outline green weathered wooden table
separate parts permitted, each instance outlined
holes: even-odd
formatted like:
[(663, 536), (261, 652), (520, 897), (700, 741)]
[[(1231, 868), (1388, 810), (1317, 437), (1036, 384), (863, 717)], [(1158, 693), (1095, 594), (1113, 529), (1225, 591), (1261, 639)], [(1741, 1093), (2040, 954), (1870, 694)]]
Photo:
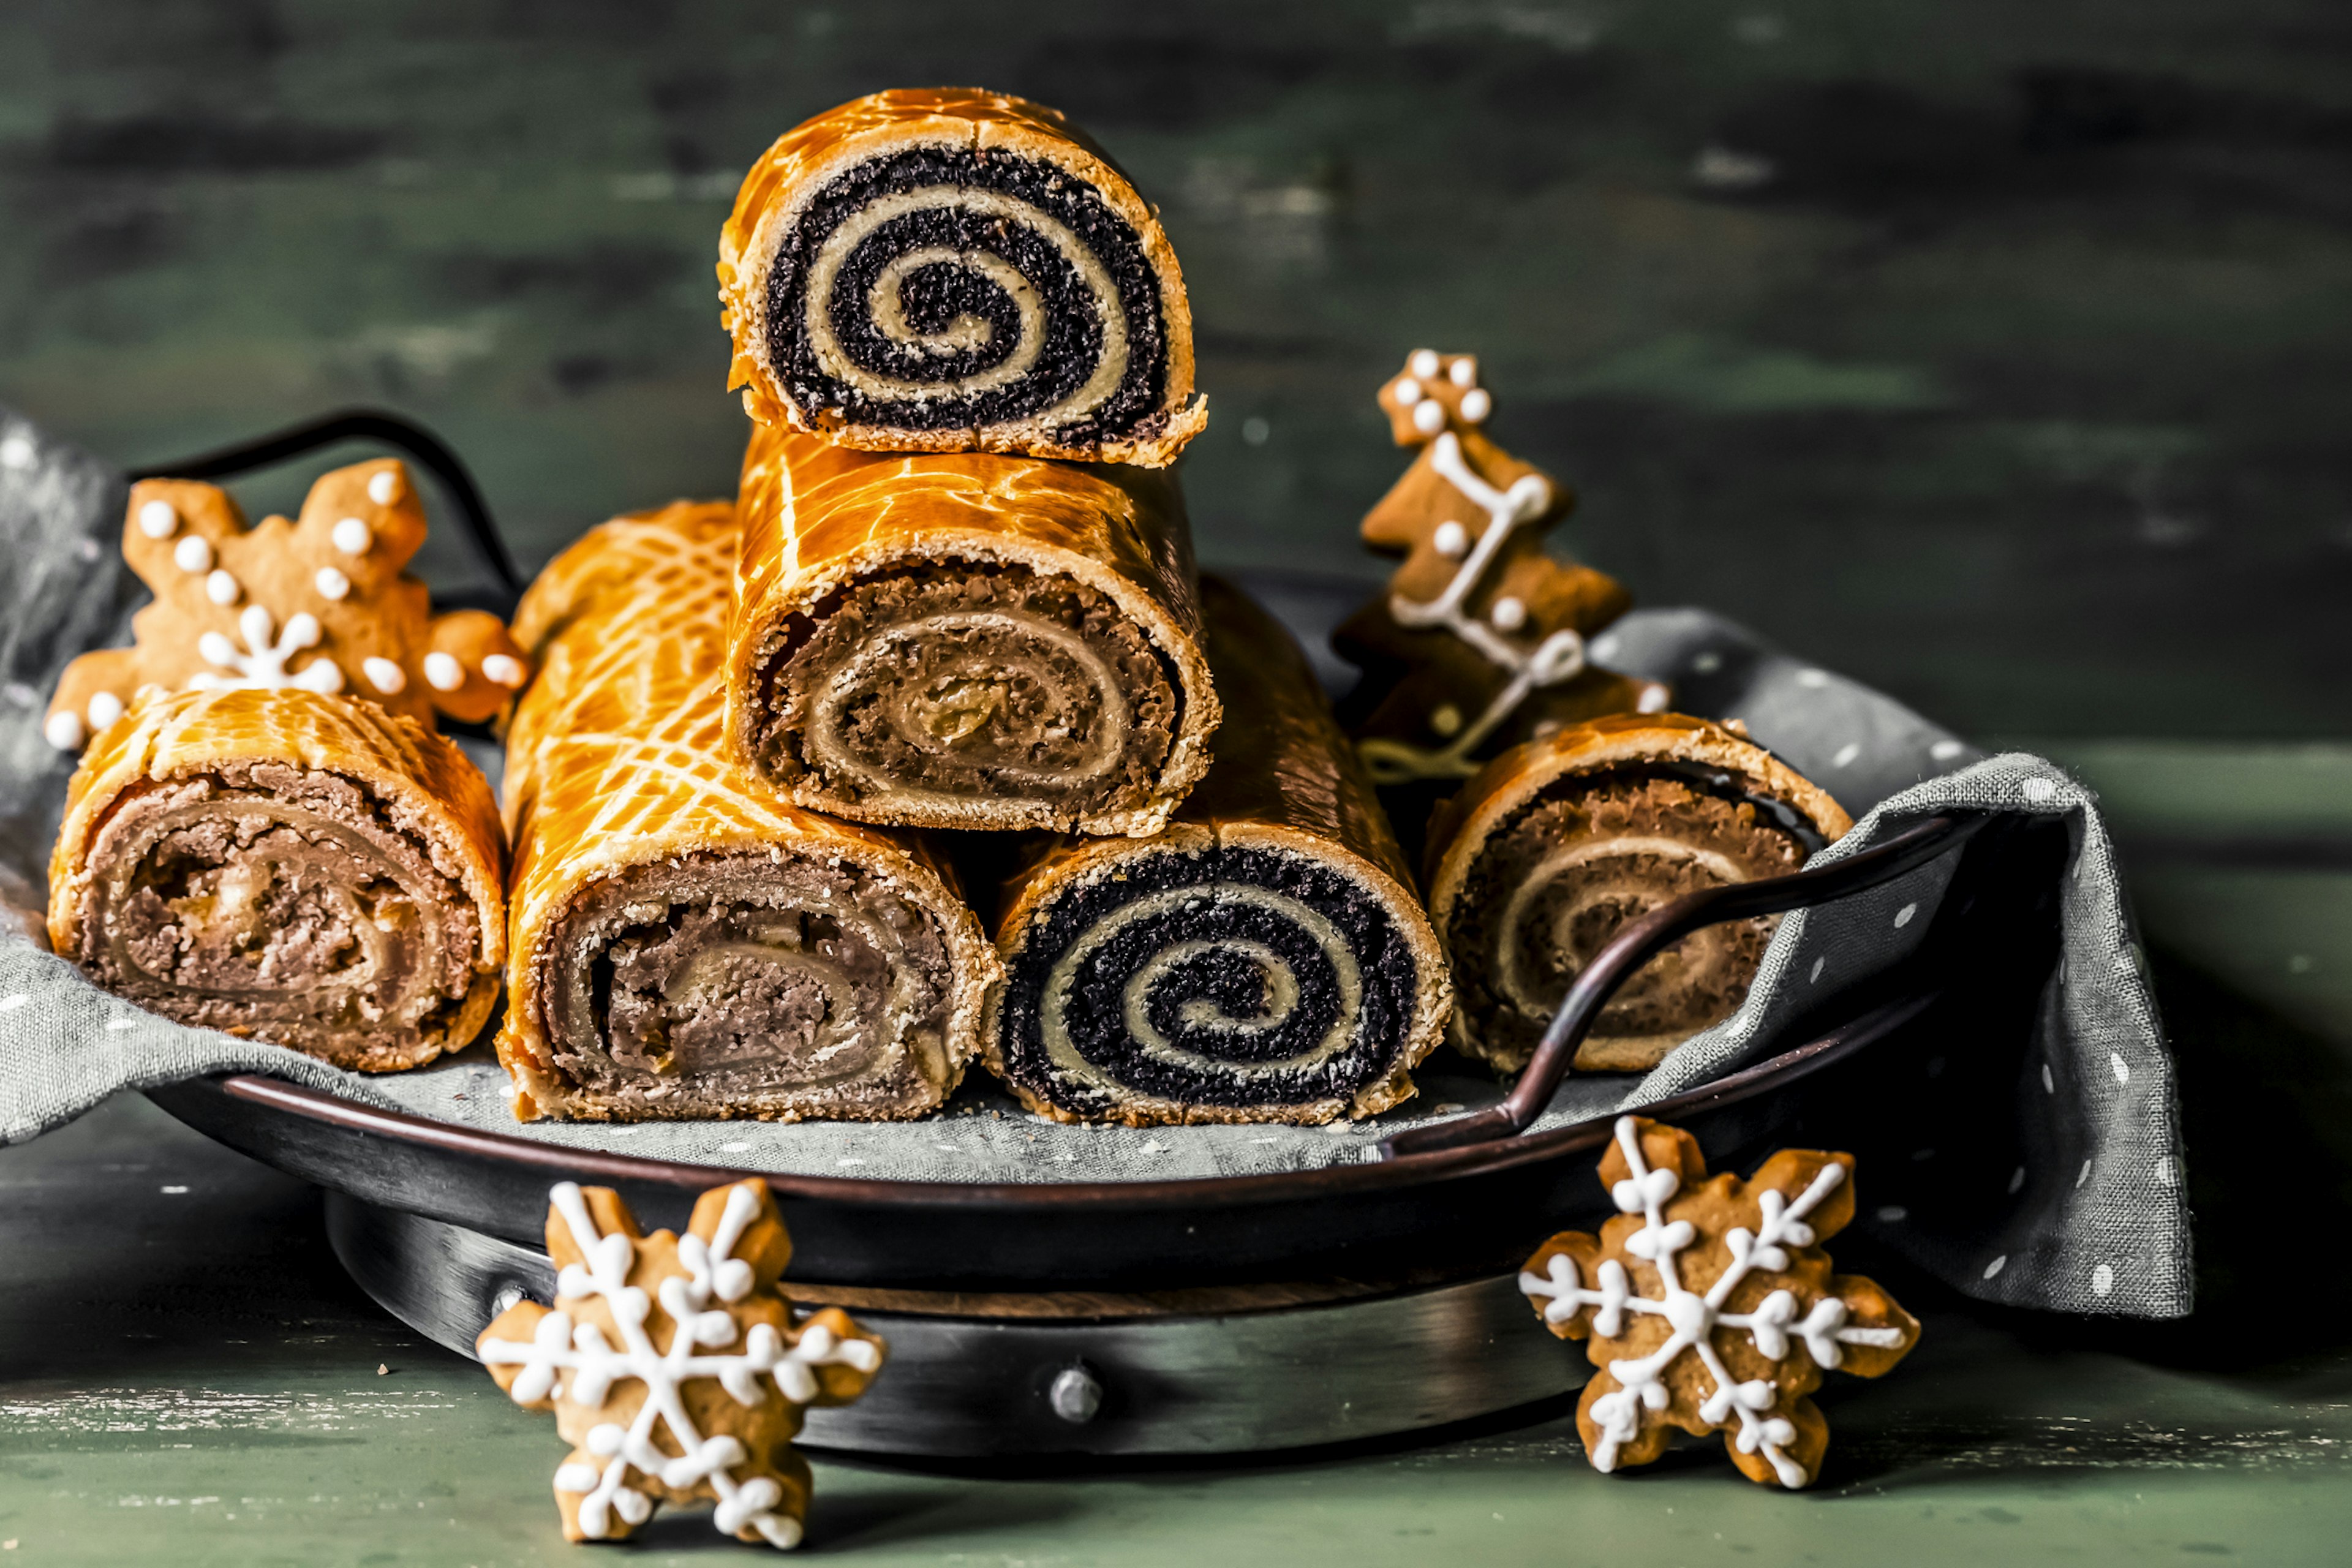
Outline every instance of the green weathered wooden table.
[[(878, 1564), (1524, 1563), (1979, 1563), (1991, 1552), (2020, 1561), (2343, 1563), (2352, 1546), (2352, 1248), (2342, 1247), (2352, 1182), (2352, 749), (2103, 744), (2049, 748), (2106, 791), (2125, 835), (2184, 1071), (2205, 1301), (2188, 1322), (2154, 1327), (1997, 1312), (1967, 1303), (1883, 1258), (1841, 1248), (1840, 1260), (1877, 1270), (1927, 1321), (1923, 1348), (1883, 1383), (1833, 1382), (1825, 1397), (1834, 1444), (1819, 1489), (1788, 1496), (1738, 1479), (1711, 1444), (1691, 1444), (1649, 1473), (1607, 1479), (1589, 1470), (1564, 1411), (1536, 1411), (1474, 1433), (1245, 1464), (995, 1473), (820, 1461), (810, 1550)], [(560, 1447), (545, 1417), (515, 1409), (479, 1370), (388, 1320), (341, 1277), (321, 1237), (315, 1194), (205, 1142), (132, 1097), (0, 1156), (0, 1539), (1, 1563), (578, 1563), (557, 1532), (547, 1487)], [(686, 1514), (658, 1521), (638, 1549), (663, 1559), (751, 1552)]]

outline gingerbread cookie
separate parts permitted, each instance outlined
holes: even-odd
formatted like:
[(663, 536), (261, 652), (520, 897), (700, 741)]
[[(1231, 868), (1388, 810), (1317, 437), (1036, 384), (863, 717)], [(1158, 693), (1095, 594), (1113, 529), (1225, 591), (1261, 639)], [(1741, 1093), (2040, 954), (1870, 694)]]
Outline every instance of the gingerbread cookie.
[(1917, 1342), (1919, 1325), (1871, 1280), (1835, 1274), (1820, 1244), (1849, 1223), (1854, 1212), (1852, 1155), (1788, 1149), (1774, 1154), (1750, 1180), (1707, 1174), (1696, 1139), (1679, 1130), (1631, 1115), (1620, 1119), (1599, 1173), (1621, 1213), (1594, 1236), (1576, 1231), (1553, 1236), (1529, 1260), (1518, 1282), (1555, 1336), (1585, 1340), (1596, 1371), (1580, 1398), (1577, 1421), (1591, 1463), (1602, 1472), (1656, 1460), (1675, 1427), (1697, 1436), (1720, 1429), (1734, 1463), (1753, 1480), (1800, 1489), (1815, 1479), (1828, 1443), (1827, 1423), (1808, 1396), (1830, 1368), (1874, 1378), (1891, 1369)]
[(865, 1392), (887, 1348), (836, 1308), (819, 1310), (799, 1323), (777, 1286), (793, 1247), (765, 1182), (753, 1177), (702, 1194), (684, 1237), (664, 1230), (646, 1237), (617, 1193), (565, 1183), (551, 1188), (546, 1242), (559, 1274), (555, 1307), (522, 1300), (488, 1324), (476, 1342), (481, 1359), (519, 1405), (553, 1411), (572, 1452), (555, 1472), (554, 1493), (568, 1540), (622, 1540), (664, 1503), (713, 1502), (715, 1527), (740, 1539), (788, 1549), (799, 1544), (813, 1483), (808, 1465), (791, 1447), (807, 1405), (848, 1404)]
[(1493, 399), (1478, 383), (1475, 358), (1423, 350), (1378, 395), (1398, 446), (1421, 448), (1412, 467), (1364, 520), (1360, 537), (1376, 552), (1404, 556), (1386, 592), (1336, 630), (1332, 645), (1366, 674), (1344, 716), (1376, 784), (1465, 779), (1508, 746), (1605, 712), (1663, 710), (1667, 689), (1590, 665), (1584, 640), (1624, 613), (1632, 600), (1621, 584), (1595, 570), (1549, 557), (1542, 536), (1573, 504), (1573, 494), (1551, 477), (1509, 455), (1483, 433)]
[(273, 515), (249, 530), (231, 496), (215, 485), (152, 479), (132, 487), (123, 534), (124, 558), (154, 592), (154, 602), (133, 617), (135, 646), (85, 654), (68, 665), (53, 696), (44, 732), (59, 750), (77, 752), (148, 690), (293, 687), (363, 698), (432, 727), (436, 713), (477, 722), (492, 716), (530, 676), (528, 661), (497, 616), (474, 609), (433, 616), (425, 584), (403, 572), (426, 535), (422, 502), (401, 463), (386, 458), (328, 472), (311, 487), (298, 522)]

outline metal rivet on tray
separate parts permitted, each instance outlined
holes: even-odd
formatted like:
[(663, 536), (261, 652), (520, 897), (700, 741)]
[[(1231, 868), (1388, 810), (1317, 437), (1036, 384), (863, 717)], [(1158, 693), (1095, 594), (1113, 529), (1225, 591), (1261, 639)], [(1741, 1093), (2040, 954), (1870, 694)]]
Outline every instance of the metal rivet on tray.
[(1092, 1421), (1098, 1412), (1103, 1399), (1103, 1387), (1091, 1369), (1082, 1363), (1065, 1368), (1055, 1376), (1047, 1391), (1048, 1405), (1058, 1418), (1073, 1425), (1083, 1425)]

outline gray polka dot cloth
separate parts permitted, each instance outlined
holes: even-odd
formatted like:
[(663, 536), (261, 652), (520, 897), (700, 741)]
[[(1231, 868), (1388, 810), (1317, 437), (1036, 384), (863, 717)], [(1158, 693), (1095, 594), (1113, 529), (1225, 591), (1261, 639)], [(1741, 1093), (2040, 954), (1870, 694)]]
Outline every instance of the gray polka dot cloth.
[[(1851, 855), (1923, 816), (1955, 806), (2063, 823), (2067, 866), (2043, 876), (2042, 903), (2055, 899), (2059, 958), (2003, 1051), (1935, 1057), (1855, 1117), (1825, 1123), (1822, 1137), (1863, 1154), (1864, 1226), (1972, 1295), (2018, 1305), (2152, 1317), (2185, 1313), (2192, 1293), (2172, 1069), (2128, 924), (2111, 847), (2090, 794), (2040, 758), (1982, 755), (1878, 692), (1788, 657), (1702, 610), (1633, 614), (1594, 644), (1594, 657), (1617, 668), (1675, 681), (1684, 709), (1744, 721), (1755, 737), (1834, 793), (1861, 821), (1824, 858)], [(1208, 1127), (1145, 1131), (1066, 1127), (1028, 1117), (975, 1070), (943, 1116), (903, 1125), (680, 1123), (612, 1128), (512, 1121), (502, 1074), (482, 1045), (416, 1073), (363, 1079), (283, 1049), (167, 1023), (94, 989), (40, 941), (38, 879), (68, 768), (37, 735), (42, 706), (65, 657), (111, 637), (129, 595), (119, 569), (121, 479), (0, 411), (0, 1142), (32, 1138), (120, 1091), (226, 1070), (256, 1070), (392, 1109), (563, 1144), (780, 1173), (974, 1181), (1164, 1180), (1302, 1169), (1370, 1157), (1372, 1144), (1402, 1128), (1495, 1101), (1491, 1079), (1423, 1072), (1420, 1098), (1371, 1123), (1326, 1129)], [(1908, 958), (1929, 938), (1955, 869), (1949, 856), (1878, 890), (1784, 919), (1746, 1006), (1727, 1023), (1685, 1044), (1644, 1079), (1572, 1078), (1541, 1125), (1613, 1115), (1751, 1064), (1802, 1014)], [(1293, 579), (1254, 584), (1312, 646), (1361, 588)], [(1883, 1149), (1852, 1136), (1860, 1123), (1879, 1129)], [(1940, 1119), (1959, 1104), (1975, 1108), (1959, 1126)]]

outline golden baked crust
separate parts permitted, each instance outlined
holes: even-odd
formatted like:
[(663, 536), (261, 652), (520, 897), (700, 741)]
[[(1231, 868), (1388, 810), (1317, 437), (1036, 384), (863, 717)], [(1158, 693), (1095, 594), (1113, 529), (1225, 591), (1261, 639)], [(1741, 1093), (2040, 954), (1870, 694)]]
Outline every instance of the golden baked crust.
[(1071, 447), (1034, 433), (1015, 439), (982, 434), (982, 447), (1043, 457), (1165, 467), (1207, 423), (1206, 403), (1193, 395), (1194, 351), (1188, 300), (1176, 257), (1152, 209), (1103, 151), (1057, 110), (1019, 98), (978, 89), (891, 89), (850, 101), (803, 123), (779, 139), (749, 171), (721, 235), (718, 269), (723, 323), (734, 340), (729, 387), (741, 390), (747, 413), (759, 423), (790, 427), (871, 450), (961, 451), (974, 444), (967, 428), (919, 431), (844, 424), (836, 414), (801, 409), (775, 374), (767, 358), (767, 278), (777, 247), (800, 213), (834, 175), (856, 164), (913, 148), (1003, 149), (1053, 164), (1097, 192), (1133, 232), (1160, 288), (1160, 310), (1167, 344), (1160, 414), (1134, 437)]
[[(1287, 1121), (1307, 1123), (1377, 1114), (1415, 1093), (1409, 1070), (1440, 1043), (1453, 1001), (1444, 954), (1412, 889), (1411, 874), (1370, 781), (1297, 645), (1279, 623), (1231, 585), (1211, 577), (1202, 583), (1208, 647), (1226, 701), (1226, 721), (1216, 734), (1216, 763), (1162, 831), (1150, 839), (1063, 837), (1042, 841), (1005, 883), (996, 936), (1009, 970), (1017, 961), (1049, 906), (1081, 886), (1104, 879), (1118, 879), (1150, 857), (1256, 846), (1287, 852), (1329, 868), (1373, 900), (1404, 940), (1414, 963), (1414, 994), (1394, 1069), (1346, 1100), (1318, 1100), (1282, 1108), (1240, 1108), (1139, 1098), (1123, 1105), (1115, 1119), (1134, 1126), (1177, 1123)], [(986, 1063), (1033, 1112), (1066, 1121), (1086, 1120), (1041, 1098), (1008, 1074), (1001, 1045), (1002, 990), (992, 997), (982, 1045)]]
[(91, 742), (73, 777), (49, 874), (48, 932), (54, 950), (68, 956), (82, 950), (85, 916), (93, 884), (89, 853), (114, 808), (141, 785), (197, 779), (239, 764), (278, 763), (353, 780), (379, 801), (397, 802), (427, 836), (434, 863), (461, 887), (475, 910), (479, 946), (473, 965), (484, 981), (468, 993), (443, 1043), (426, 1043), (402, 1056), (350, 1062), (372, 1070), (414, 1067), (471, 1041), (496, 1000), (495, 975), (505, 959), (504, 839), (489, 786), (478, 769), (448, 740), (373, 704), (299, 689), (236, 689), (173, 693), (143, 700)]
[[(541, 954), (567, 903), (583, 889), (625, 869), (717, 852), (792, 853), (863, 868), (935, 916), (950, 947), (954, 992), (947, 1034), (947, 1053), (955, 1074), (975, 1051), (982, 998), (998, 966), (977, 920), (954, 893), (951, 872), (920, 838), (839, 821), (792, 805), (734, 763), (723, 742), (726, 609), (737, 538), (732, 504), (683, 502), (603, 523), (553, 561), (526, 594), (514, 622), (518, 637), (540, 662), (541, 674), (518, 704), (509, 730), (504, 798), (515, 848), (509, 1006), (497, 1047), (518, 1088), (517, 1116), (526, 1120), (550, 1113), (593, 1118), (612, 1114), (558, 1073), (541, 994)], [(791, 1117), (786, 1109), (703, 1110), (692, 1113)]]
[(793, 432), (761, 425), (748, 443), (738, 505), (742, 528), (727, 657), (727, 731), (734, 753), (756, 768), (755, 735), (762, 716), (752, 713), (763, 671), (829, 596), (848, 586), (940, 563), (1006, 563), (1071, 580), (1108, 597), (1172, 670), (1179, 708), (1169, 753), (1149, 795), (1138, 805), (1065, 820), (1022, 800), (975, 797), (949, 805), (914, 804), (885, 795), (847, 801), (806, 773), (788, 785), (798, 804), (877, 823), (953, 828), (1067, 828), (1096, 834), (1150, 835), (1209, 768), (1209, 743), (1222, 711), (1200, 642), (1202, 619), (1188, 526), (1173, 478), (1129, 467), (1064, 463), (990, 454), (888, 456), (856, 451)]

